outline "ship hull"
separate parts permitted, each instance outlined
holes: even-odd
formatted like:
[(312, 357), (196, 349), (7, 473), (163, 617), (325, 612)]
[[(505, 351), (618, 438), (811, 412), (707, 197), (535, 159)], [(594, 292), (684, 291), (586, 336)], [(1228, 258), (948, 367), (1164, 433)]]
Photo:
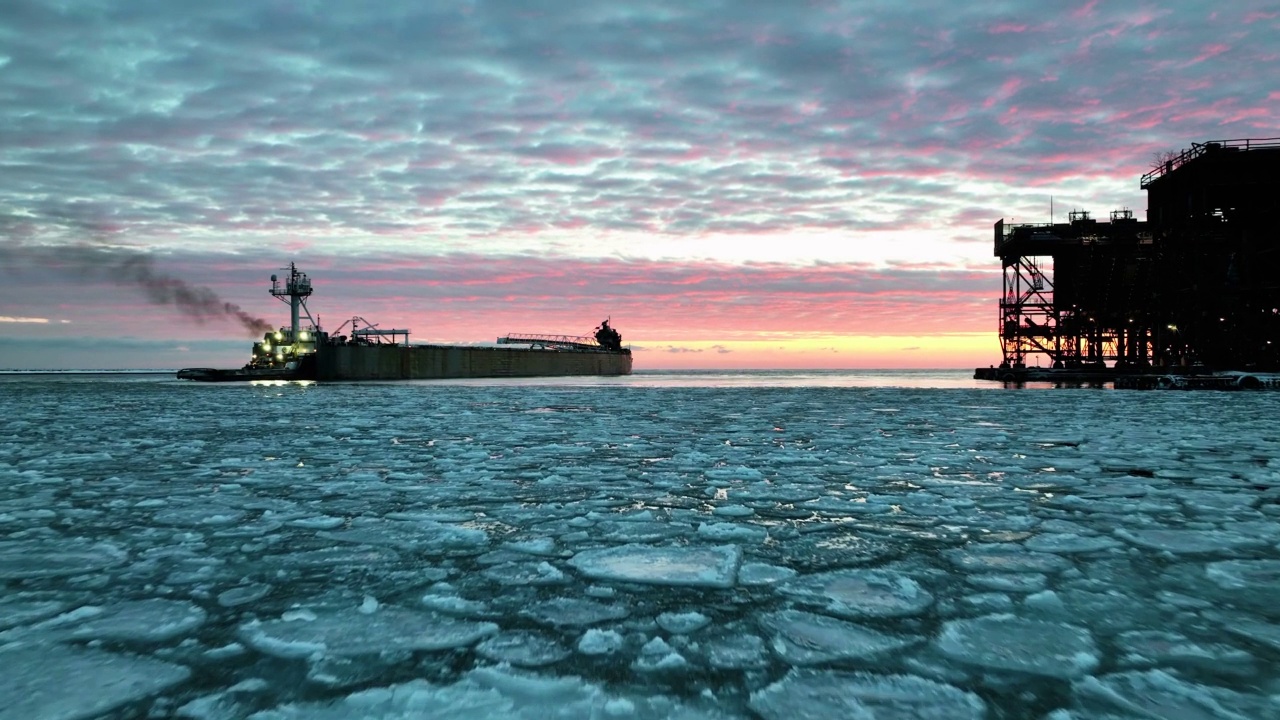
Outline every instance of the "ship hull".
[(206, 368), (190, 368), (179, 371), (177, 378), (205, 382), (224, 382), (268, 380), (360, 381), (521, 377), (600, 376), (630, 375), (632, 371), (632, 357), (629, 351), (581, 351), (529, 348), (516, 348), (433, 345), (342, 345), (321, 347), (297, 370), (273, 369), (222, 370)]
[(630, 351), (572, 351), (548, 349), (427, 345), (399, 346), (376, 345), (360, 346), (324, 346), (317, 355), (316, 380), (324, 381), (399, 380), (473, 378), (582, 376), (606, 376), (629, 375), (633, 369)]
[(315, 379), (306, 373), (298, 370), (272, 369), (225, 369), (203, 368), (186, 368), (177, 372), (177, 379), (190, 380), (202, 382), (234, 382), (257, 381), (290, 381)]

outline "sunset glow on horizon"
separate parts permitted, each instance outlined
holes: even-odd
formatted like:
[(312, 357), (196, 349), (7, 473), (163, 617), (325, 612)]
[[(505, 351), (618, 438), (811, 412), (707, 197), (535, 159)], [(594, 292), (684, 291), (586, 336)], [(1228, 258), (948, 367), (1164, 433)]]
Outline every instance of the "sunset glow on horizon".
[(555, 3), (478, 0), (438, 6), (399, 2), (370, 5), (235, 0), (197, 9), (158, 2), (52, 4), (17, 0), (0, 25), (0, 369), (238, 366), (248, 358), (250, 336), (222, 317), (187, 317), (139, 286), (137, 269), (182, 281), (276, 326), (288, 321), (287, 309), (266, 293), (269, 275), (293, 261), (316, 282), (311, 306), (331, 331), (355, 314), (386, 327), (411, 328), (414, 342), (489, 342), (509, 332), (584, 334), (609, 316), (635, 352), (636, 370), (696, 368), (970, 368), (1000, 361), (996, 324), (1001, 268), (991, 246), (994, 221), (1043, 222), (1074, 209), (1146, 213), (1138, 179), (1158, 154), (1212, 139), (1280, 136), (1280, 95), (1272, 87), (1280, 13), (1263, 1), (1121, 5), (1082, 0), (1057, 8), (941, 3), (616, 3), (584, 8)]

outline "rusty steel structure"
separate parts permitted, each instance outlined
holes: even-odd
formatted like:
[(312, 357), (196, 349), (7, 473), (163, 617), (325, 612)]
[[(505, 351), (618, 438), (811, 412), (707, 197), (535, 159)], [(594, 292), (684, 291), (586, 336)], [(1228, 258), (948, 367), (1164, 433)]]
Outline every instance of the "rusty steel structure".
[(1002, 350), (1001, 371), (1026, 369), (1031, 358), (1057, 370), (1136, 372), (1181, 368), (1280, 372), (1280, 138), (1203, 142), (1165, 160), (1139, 180), (1148, 195), (1147, 220), (1137, 220), (1128, 209), (1114, 211), (1103, 221), (1083, 211), (1071, 211), (1067, 222), (1042, 224), (994, 224), (995, 256), (1001, 258), (1004, 271), (998, 329)]

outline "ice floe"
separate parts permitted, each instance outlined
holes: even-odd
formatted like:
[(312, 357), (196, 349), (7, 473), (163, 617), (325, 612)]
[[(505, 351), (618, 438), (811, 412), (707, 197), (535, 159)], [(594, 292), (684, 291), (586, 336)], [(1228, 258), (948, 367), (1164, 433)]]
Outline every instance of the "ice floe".
[(772, 633), (772, 648), (782, 660), (791, 665), (802, 666), (814, 665), (848, 659), (866, 659), (922, 642), (923, 638), (890, 636), (867, 627), (830, 617), (801, 611), (789, 610), (771, 614), (761, 618), (761, 626)]
[(584, 576), (592, 579), (662, 585), (727, 588), (735, 585), (743, 551), (738, 546), (726, 545), (699, 547), (662, 547), (630, 544), (612, 548), (583, 550), (568, 561)]
[(498, 631), (498, 626), (493, 623), (468, 621), (446, 616), (385, 606), (372, 613), (362, 613), (354, 608), (349, 611), (329, 611), (284, 619), (248, 622), (239, 628), (238, 635), (247, 645), (265, 654), (283, 658), (305, 658), (320, 655), (338, 655), (343, 656), (372, 655), (395, 650), (439, 650), (466, 647)]
[(1079, 677), (1096, 668), (1101, 661), (1098, 650), (1088, 630), (1077, 626), (1024, 619), (1008, 613), (947, 622), (935, 642), (936, 649), (948, 658), (962, 663), (987, 669), (1063, 678)]
[(823, 608), (827, 612), (848, 618), (875, 617), (895, 617), (919, 614), (933, 604), (933, 596), (907, 575), (886, 570), (856, 570), (840, 570), (798, 577), (778, 584), (779, 591), (803, 603)]
[(621, 380), (196, 387), (171, 381), (0, 381), (0, 668), (0, 717), (310, 718), (372, 716), (671, 718), (1033, 718), (1041, 720), (1276, 718), (1280, 654), (1280, 440), (1274, 436), (1275, 394), (1210, 395), (863, 387), (711, 387), (697, 376), (639, 374)]
[(36, 718), (67, 720), (95, 717), (130, 703), (138, 702), (185, 681), (191, 675), (188, 668), (159, 660), (87, 649), (56, 646), (30, 646), (0, 650), (0, 712), (3, 720), (32, 720)]
[(767, 720), (789, 720), (798, 717), (814, 720), (978, 720), (986, 715), (985, 705), (979, 697), (949, 685), (909, 675), (883, 675), (811, 670), (794, 670), (778, 681), (750, 695), (750, 708)]

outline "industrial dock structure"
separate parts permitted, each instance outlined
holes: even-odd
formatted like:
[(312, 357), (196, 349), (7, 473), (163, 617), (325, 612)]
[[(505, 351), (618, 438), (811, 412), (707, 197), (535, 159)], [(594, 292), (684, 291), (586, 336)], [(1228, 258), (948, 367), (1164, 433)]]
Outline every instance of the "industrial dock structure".
[(310, 278), (291, 264), (285, 279), (272, 274), (270, 294), (290, 305), (290, 325), (268, 333), (254, 344), (250, 361), (240, 369), (189, 368), (178, 371), (177, 378), (209, 382), (271, 380), (353, 381), (608, 375), (629, 375), (632, 370), (632, 351), (622, 345), (621, 335), (604, 320), (591, 336), (512, 334), (497, 339), (495, 346), (463, 345), (410, 345), (408, 329), (382, 329), (356, 315), (332, 333), (323, 331), (306, 306), (313, 290)]
[(1112, 211), (1107, 219), (1094, 218), (1086, 211), (1070, 211), (1067, 222), (1013, 225), (998, 221), (994, 227), (994, 254), (1003, 265), (1003, 289), (999, 304), (1000, 366), (976, 369), (975, 378), (1013, 382), (1044, 379), (1113, 382), (1119, 387), (1269, 387), (1280, 383), (1280, 330), (1280, 138), (1202, 142), (1166, 159), (1139, 180), (1148, 195), (1147, 219), (1138, 220), (1129, 209)]

